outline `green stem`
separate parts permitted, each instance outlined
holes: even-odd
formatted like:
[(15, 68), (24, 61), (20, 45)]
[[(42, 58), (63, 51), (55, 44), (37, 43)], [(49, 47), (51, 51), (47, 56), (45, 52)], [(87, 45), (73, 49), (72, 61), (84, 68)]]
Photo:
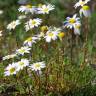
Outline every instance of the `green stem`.
[(70, 53), (71, 64), (73, 64), (73, 42), (74, 36), (73, 38), (74, 33), (73, 35), (73, 30), (71, 30), (71, 39), (70, 40), (72, 41), (70, 42), (71, 44), (70, 43), (71, 47), (70, 51), (72, 52), (70, 52), (71, 54)]

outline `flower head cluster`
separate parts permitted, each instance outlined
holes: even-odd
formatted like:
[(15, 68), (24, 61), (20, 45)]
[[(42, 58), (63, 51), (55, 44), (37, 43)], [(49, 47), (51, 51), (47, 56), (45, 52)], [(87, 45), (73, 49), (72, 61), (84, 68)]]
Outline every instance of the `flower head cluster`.
[(13, 75), (20, 71), (21, 70), (25, 67), (29, 65), (29, 60), (25, 59), (21, 59), (21, 61), (12, 63), (13, 64), (9, 64), (6, 68), (4, 73), (5, 75), (6, 76)]
[(10, 29), (15, 29), (16, 26), (20, 24), (20, 21), (18, 20), (14, 21), (11, 22), (11, 23), (7, 25), (7, 29), (12, 30)]
[(12, 55), (8, 55), (4, 57), (3, 56), (3, 60), (11, 59), (12, 58), (16, 57), (16, 54), (10, 54)]
[(28, 30), (35, 28), (33, 27), (37, 27), (42, 23), (42, 19), (36, 18), (35, 19), (31, 19), (25, 23), (25, 27), (26, 31), (30, 31)]
[(45, 63), (43, 62), (35, 62), (37, 63), (33, 63), (30, 67), (32, 70), (37, 71), (41, 71), (42, 68), (45, 68)]
[(56, 40), (58, 35), (58, 33), (53, 31), (53, 32), (48, 31), (46, 34), (45, 38), (46, 40), (46, 42), (51, 42), (51, 40)]
[(28, 46), (25, 46), (21, 47), (21, 48), (16, 50), (16, 52), (10, 55), (5, 56), (4, 55), (3, 60), (6, 60), (14, 58), (18, 56), (19, 55), (23, 56), (25, 53), (30, 53), (31, 48), (28, 47)]
[(65, 23), (64, 21), (65, 27), (66, 27), (71, 29), (75, 27), (76, 25), (80, 24), (80, 18), (76, 16), (78, 15), (76, 14), (74, 15), (72, 16), (74, 17), (67, 17)]
[[(4, 76), (8, 76), (13, 75), (17, 73), (21, 70), (23, 70), (23, 68), (28, 67), (32, 70), (37, 71), (41, 71), (42, 68), (45, 68), (45, 64), (44, 62), (40, 62), (34, 63), (30, 65), (29, 62), (29, 60), (24, 58), (24, 55), (30, 53), (32, 45), (38, 41), (36, 40), (41, 40), (42, 38), (46, 40), (46, 42), (51, 42), (52, 40), (56, 40), (58, 36), (59, 38), (61, 35), (59, 34), (61, 29), (55, 28), (56, 27), (52, 28), (46, 26), (44, 26), (40, 29), (42, 29), (41, 32), (36, 35), (31, 34), (34, 35), (30, 37), (24, 41), (23, 45), (19, 50), (18, 48), (15, 52), (15, 54), (8, 55), (2, 58), (4, 59), (2, 60), (11, 59), (15, 57), (21, 56), (21, 60), (17, 62), (13, 62), (13, 63), (8, 65), (5, 70), (4, 74), (6, 75)], [(19, 15), (17, 20), (12, 21), (9, 25), (8, 23), (7, 29), (11, 30), (16, 28), (17, 25), (21, 24), (22, 19), (25, 23), (23, 24), (25, 24), (24, 28), (25, 26), (26, 31), (29, 31), (33, 29), (34, 28), (36, 28), (41, 25), (42, 21), (42, 19), (34, 17), (30, 17), (30, 14), (34, 15), (35, 14), (49, 14), (49, 12), (55, 9), (53, 5), (49, 4), (43, 5), (42, 4), (38, 6), (26, 5), (24, 5), (20, 6), (18, 10), (23, 14), (21, 15)], [(16, 57), (15, 59), (17, 59)]]
[(38, 34), (31, 37), (30, 37), (24, 41), (24, 45), (30, 47), (32, 47), (32, 43), (33, 44), (37, 42), (37, 40), (41, 40), (42, 38), (46, 40), (45, 41), (49, 43), (50, 42), (53, 40), (55, 40), (59, 38), (62, 39), (64, 36), (65, 35), (64, 32), (61, 32), (61, 28), (51, 27), (46, 26), (42, 26), (41, 28), (41, 32)]
[(69, 29), (74, 29), (74, 33), (76, 34), (80, 34), (79, 30), (81, 25), (80, 18), (76, 16), (78, 15), (76, 14), (74, 15), (72, 16), (74, 17), (69, 17), (65, 18), (67, 19), (64, 23), (64, 27), (71, 28)]
[(6, 76), (13, 75), (17, 73), (18, 71), (15, 63), (11, 63), (13, 64), (9, 64), (6, 68), (4, 73), (5, 75)]
[(49, 14), (50, 11), (55, 9), (53, 5), (49, 4), (47, 5), (42, 5), (37, 8), (37, 13), (40, 14)]
[(42, 68), (45, 68), (45, 63), (44, 62), (40, 62), (34, 63), (31, 65), (29, 65), (29, 60), (27, 59), (23, 59), (25, 58), (21, 59), (21, 60), (17, 62), (13, 62), (13, 63), (8, 65), (5, 69), (4, 75), (7, 76), (13, 75), (17, 74), (21, 69), (22, 71), (25, 67), (29, 67), (31, 70), (36, 71), (41, 71)]
[(17, 69), (18, 70), (23, 70), (24, 67), (29, 66), (29, 60), (25, 59), (21, 59), (21, 61), (19, 61), (16, 63)]
[[(49, 14), (49, 12), (53, 10), (54, 9), (55, 9), (53, 5), (49, 4), (44, 5), (46, 4), (42, 4), (38, 6), (27, 5), (23, 5), (19, 7), (18, 11), (22, 13), (26, 13), (23, 15), (18, 16), (17, 20), (15, 20), (8, 24), (7, 29), (12, 30), (10, 29), (15, 29), (17, 25), (21, 24), (21, 21), (19, 21), (28, 17), (26, 16), (30, 14), (28, 13), (35, 14)], [(34, 27), (38, 27), (42, 22), (42, 19), (36, 18), (28, 18), (27, 20), (29, 21), (26, 21), (25, 26), (26, 31), (28, 31), (34, 28)]]
[(48, 31), (46, 33), (44, 39), (45, 37), (46, 42), (51, 42), (52, 40), (56, 40), (58, 37), (58, 33), (62, 30), (59, 28), (57, 28), (53, 27), (55, 28), (49, 27)]
[(84, 0), (86, 1), (79, 0), (79, 2), (78, 2), (73, 6), (76, 8), (80, 7), (80, 11), (78, 12), (80, 12), (80, 16), (84, 15), (85, 17), (89, 17), (91, 15), (90, 8), (87, 4), (90, 0)]
[(82, 16), (82, 14), (86, 17), (90, 17), (91, 16), (90, 7), (87, 5), (86, 5), (82, 6), (82, 8), (80, 10), (80, 16)]
[[(74, 34), (78, 35), (76, 34), (80, 35), (80, 31), (81, 25), (80, 18), (76, 16), (78, 15), (76, 14), (74, 15), (72, 16), (74, 17), (69, 17), (65, 18), (67, 19), (64, 23), (64, 29), (66, 27), (67, 28), (74, 29)], [(80, 7), (80, 11), (79, 11), (81, 18), (83, 14), (85, 17), (89, 17), (91, 15), (90, 8), (87, 4), (90, 0), (84, 0), (86, 1), (82, 0), (80, 0), (73, 6), (76, 8)]]
[(23, 55), (26, 53), (31, 53), (29, 51), (32, 49), (27, 46), (23, 46), (25, 47), (21, 47), (21, 48), (16, 50), (16, 54)]
[(86, 4), (91, 0), (84, 0), (86, 1), (82, 0), (79, 0), (74, 6), (75, 8), (84, 6)]
[(35, 44), (37, 39), (38, 41), (38, 37), (34, 36), (35, 37), (30, 37), (26, 40), (24, 41), (24, 45), (31, 47), (34, 42)]
[(49, 14), (50, 11), (54, 9), (54, 6), (50, 4), (44, 5), (40, 4), (39, 6), (25, 5), (26, 6), (22, 5), (24, 6), (20, 6), (19, 10), (18, 8), (19, 12), (25, 12), (25, 14), (31, 13), (34, 14)]
[(36, 7), (31, 5), (24, 5), (26, 6), (22, 5), (24, 6), (20, 6), (19, 10), (18, 8), (19, 12), (25, 12), (25, 14), (32, 13), (33, 15), (36, 11)]

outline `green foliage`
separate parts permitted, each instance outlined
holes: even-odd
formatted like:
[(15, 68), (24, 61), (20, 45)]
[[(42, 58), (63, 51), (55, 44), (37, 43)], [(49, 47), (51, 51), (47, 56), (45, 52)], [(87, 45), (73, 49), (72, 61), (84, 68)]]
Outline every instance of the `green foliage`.
[[(89, 21), (90, 28), (89, 29), (89, 35), (88, 40), (87, 42), (83, 42), (82, 38), (78, 37), (80, 38), (78, 40), (79, 44), (75, 44), (73, 56), (73, 64), (70, 63), (70, 47), (67, 40), (67, 37), (64, 38), (63, 42), (58, 40), (57, 42), (53, 42), (49, 44), (38, 42), (38, 44), (32, 46), (32, 60), (31, 62), (39, 61), (43, 61), (43, 59), (46, 63), (47, 69), (43, 70), (43, 74), (39, 76), (34, 72), (30, 72), (30, 70), (26, 70), (26, 68), (21, 72), (18, 74), (14, 76), (6, 77), (4, 76), (4, 72), (5, 66), (12, 62), (10, 61), (5, 61), (2, 63), (0, 63), (0, 96), (6, 96), (3, 94), (7, 94), (7, 96), (58, 96), (95, 96), (96, 94), (96, 82), (94, 83), (95, 78), (96, 80), (96, 71), (94, 67), (95, 66), (96, 66), (96, 31), (95, 33), (96, 27), (96, 13), (95, 11)], [(4, 9), (4, 17), (1, 16), (0, 25), (2, 28), (0, 29), (4, 28), (4, 37), (1, 38), (0, 45), (0, 57), (4, 56), (13, 52), (22, 45), (23, 41), (29, 36), (30, 36), (32, 32), (28, 33), (24, 32), (24, 30), (23, 25), (19, 26), (15, 31), (7, 32), (6, 29), (6, 25), (11, 21), (17, 19), (18, 14), (17, 11), (18, 7), (17, 0), (0, 0), (1, 9)], [(47, 3), (48, 2), (55, 5), (56, 8), (54, 12), (49, 17), (48, 22), (46, 19), (46, 15), (45, 17), (41, 16), (45, 19), (45, 24), (48, 23), (49, 25), (60, 26), (62, 25), (62, 23), (67, 15), (72, 15), (73, 12), (74, 14), (74, 9), (71, 7), (76, 0), (65, 0), (40, 0), (42, 1), (36, 0), (31, 0), (33, 4), (37, 4), (41, 2), (43, 3)], [(64, 3), (71, 5), (67, 7), (63, 6)], [(89, 66), (94, 63), (94, 66)], [(82, 30), (82, 37), (84, 33)], [(85, 49), (87, 49), (87, 52), (85, 52)], [(11, 88), (15, 90), (12, 91)], [(45, 48), (47, 45), (47, 51), (46, 48)], [(87, 54), (85, 57), (85, 53)], [(1, 24), (4, 23), (4, 25)], [(39, 30), (35, 31), (38, 32), (38, 31)], [(24, 56), (27, 57), (27, 56), (28, 55)], [(19, 57), (18, 60), (20, 59)]]

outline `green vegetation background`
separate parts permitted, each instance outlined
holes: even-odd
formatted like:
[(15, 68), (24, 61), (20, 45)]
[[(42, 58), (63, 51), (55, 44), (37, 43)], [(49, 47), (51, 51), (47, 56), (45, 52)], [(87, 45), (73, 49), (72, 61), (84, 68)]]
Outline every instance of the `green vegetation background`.
[[(90, 20), (90, 32), (89, 49), (91, 54), (93, 54), (93, 59), (94, 66), (86, 68), (85, 69), (82, 73), (80, 70), (81, 75), (78, 75), (79, 74), (79, 70), (75, 68), (71, 69), (72, 71), (71, 75), (74, 76), (69, 78), (75, 78), (76, 74), (77, 76), (81, 76), (80, 81), (79, 81), (82, 86), (81, 88), (75, 89), (74, 88), (74, 83), (72, 87), (72, 88), (65, 96), (96, 96), (96, 63), (96, 44), (96, 3), (95, 5), (96, 1), (94, 0), (88, 5), (90, 5), (92, 10), (91, 11), (93, 12), (91, 17)], [(4, 14), (0, 16), (0, 30), (4, 30), (3, 33), (3, 37), (1, 37), (0, 44), (0, 62), (2, 58), (2, 57), (8, 54), (10, 54), (16, 49), (17, 45), (16, 44), (16, 40), (14, 39), (17, 39), (19, 44), (18, 43), (19, 47), (21, 46), (23, 41), (25, 40), (23, 32), (24, 30), (19, 28), (13, 33), (9, 33), (11, 32), (6, 31), (6, 27), (8, 23), (9, 23), (13, 20), (17, 19), (18, 13), (18, 9), (20, 4), (18, 4), (18, 0), (0, 0), (0, 9), (4, 11)], [(76, 11), (73, 7), (77, 0), (29, 0), (29, 3), (33, 2), (32, 3), (32, 5), (40, 3), (47, 3), (47, 2), (55, 5), (56, 9), (53, 12), (50, 17), (50, 25), (61, 26), (62, 26), (62, 22), (64, 21), (66, 17), (71, 15), (75, 13)], [(7, 91), (4, 89), (8, 89), (6, 87), (10, 86), (9, 85), (4, 83), (4, 79), (5, 80), (7, 79), (3, 77), (3, 74), (5, 66), (1, 62), (0, 65), (0, 93), (5, 92)], [(48, 95), (45, 96), (62, 96), (64, 95), (55, 94), (57, 95), (50, 95), (51, 93)], [(91, 82), (91, 80), (93, 85), (89, 84), (91, 83), (86, 82), (87, 80)], [(73, 83), (75, 81), (69, 81)], [(78, 70), (77, 71), (77, 72), (74, 71)], [(83, 73), (84, 76), (82, 76)], [(84, 79), (85, 81), (85, 82), (83, 81)], [(2, 96), (1, 94), (0, 96)], [(11, 96), (10, 94), (9, 96)], [(87, 84), (89, 85), (86, 85)]]

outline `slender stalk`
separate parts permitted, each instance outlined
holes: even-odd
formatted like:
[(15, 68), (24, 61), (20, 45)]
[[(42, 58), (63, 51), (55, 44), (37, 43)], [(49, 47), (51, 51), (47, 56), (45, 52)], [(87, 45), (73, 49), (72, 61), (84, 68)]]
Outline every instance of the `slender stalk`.
[[(31, 85), (27, 84), (28, 85), (28, 89), (29, 93), (28, 91), (29, 96), (31, 96), (31, 93), (30, 86)], [(28, 71), (26, 67), (25, 72), (26, 70), (26, 74), (28, 74)], [(26, 82), (26, 81), (25, 80), (25, 82)]]
[(86, 63), (87, 53), (88, 51), (87, 46), (88, 40), (89, 28), (89, 23), (88, 18), (85, 18), (85, 26), (86, 24), (84, 32), (85, 30), (86, 34), (85, 32), (85, 37), (84, 50), (84, 65)]
[(59, 46), (58, 44), (57, 53), (57, 81), (56, 79), (57, 83), (57, 87), (59, 92), (58, 83), (59, 83), (58, 80), (59, 82), (60, 70), (60, 66), (59, 57), (60, 53), (59, 55), (59, 48), (60, 50)]
[(77, 34), (76, 38), (76, 42), (75, 40), (76, 44), (76, 52), (75, 50), (77, 58), (78, 61), (79, 50), (78, 52), (79, 46), (79, 36)]
[(85, 40), (87, 44), (88, 39), (89, 27), (89, 19), (88, 18), (84, 19), (86, 20), (86, 30), (85, 28), (86, 35), (85, 39), (86, 38)]
[(47, 89), (48, 85), (48, 68), (46, 68), (45, 78), (46, 82), (45, 80), (46, 87), (45, 85), (46, 88), (44, 89), (46, 89), (46, 93), (48, 93), (48, 89), (47, 91), (48, 87)]
[(71, 44), (70, 52), (71, 50), (70, 55), (71, 64), (73, 64), (73, 41), (74, 37), (73, 30), (71, 30), (71, 39), (70, 39), (71, 41), (70, 44), (71, 42), (70, 46)]
[(41, 85), (40, 76), (38, 75), (40, 75), (39, 71), (37, 71), (38, 77), (38, 92), (39, 96), (40, 96), (41, 89)]

